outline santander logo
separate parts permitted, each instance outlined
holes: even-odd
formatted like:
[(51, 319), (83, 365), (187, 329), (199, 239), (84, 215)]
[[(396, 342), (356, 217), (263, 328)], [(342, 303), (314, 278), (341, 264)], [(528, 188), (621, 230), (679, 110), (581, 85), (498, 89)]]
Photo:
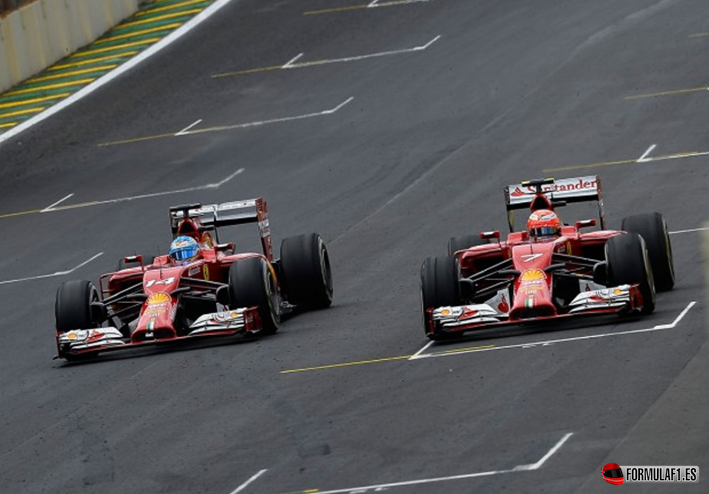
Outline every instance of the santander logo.
[[(577, 178), (579, 179), (560, 180), (554, 184), (547, 185), (542, 188), (544, 192), (554, 191), (555, 192), (568, 192), (586, 190), (595, 190), (597, 187), (597, 181), (593, 179)], [(509, 193), (513, 197), (520, 197), (536, 193), (536, 187), (526, 187), (523, 189), (516, 185), (515, 190)]]

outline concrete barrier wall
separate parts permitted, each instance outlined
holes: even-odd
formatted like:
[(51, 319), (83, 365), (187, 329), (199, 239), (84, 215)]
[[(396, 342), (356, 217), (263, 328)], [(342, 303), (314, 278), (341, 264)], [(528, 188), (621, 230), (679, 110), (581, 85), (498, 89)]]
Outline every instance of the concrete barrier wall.
[(0, 19), (0, 93), (37, 73), (97, 38), (109, 29), (137, 11), (139, 0), (38, 0)]

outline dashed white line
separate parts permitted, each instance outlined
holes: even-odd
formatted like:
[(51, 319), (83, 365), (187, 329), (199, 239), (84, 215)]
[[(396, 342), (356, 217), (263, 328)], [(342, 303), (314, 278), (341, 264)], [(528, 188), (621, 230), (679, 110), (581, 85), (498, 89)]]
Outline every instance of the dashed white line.
[(267, 472), (267, 469), (262, 469), (234, 490), (229, 494), (237, 494), (241, 492), (247, 487), (261, 476), (266, 472)]
[(648, 156), (657, 146), (658, 145), (654, 144), (649, 147), (637, 161), (638, 163), (642, 163), (646, 161), (646, 159)]
[(0, 285), (16, 283), (35, 280), (62, 276), (70, 274), (88, 264), (105, 253), (101, 252), (81, 263), (75, 267), (71, 269), (63, 271), (59, 271), (54, 273), (29, 277), (17, 279), (10, 280), (0, 281)]
[(71, 193), (42, 210), (40, 212), (42, 213), (49, 212), (55, 208), (57, 206), (68, 199), (74, 196), (74, 193)]
[(174, 134), (175, 136), (179, 136), (183, 135), (191, 129), (203, 121), (203, 119), (198, 119), (198, 120), (188, 126), (182, 130)]

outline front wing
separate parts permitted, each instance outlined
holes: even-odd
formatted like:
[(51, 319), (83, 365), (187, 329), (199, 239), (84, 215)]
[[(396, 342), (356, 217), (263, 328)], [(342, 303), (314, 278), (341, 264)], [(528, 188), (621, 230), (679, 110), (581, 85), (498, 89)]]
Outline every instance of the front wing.
[(457, 306), (450, 306), (427, 309), (425, 316), (429, 335), (451, 334), (460, 333), (472, 330), (523, 324), (531, 322), (576, 317), (584, 315), (627, 314), (638, 312), (642, 309), (642, 297), (638, 285), (621, 285), (621, 286), (583, 292), (576, 296), (567, 307), (567, 312), (550, 316), (544, 316), (519, 319), (511, 319), (508, 313), (502, 312), (488, 304), (476, 304)]
[(157, 338), (134, 342), (127, 338), (116, 327), (102, 327), (90, 329), (74, 330), (58, 334), (56, 338), (59, 358), (69, 359), (83, 356), (94, 355), (100, 352), (113, 351), (181, 341), (188, 341), (206, 337), (244, 335), (257, 334), (262, 327), (261, 320), (256, 307), (250, 307), (213, 313), (201, 315), (190, 327), (187, 335), (168, 338)]

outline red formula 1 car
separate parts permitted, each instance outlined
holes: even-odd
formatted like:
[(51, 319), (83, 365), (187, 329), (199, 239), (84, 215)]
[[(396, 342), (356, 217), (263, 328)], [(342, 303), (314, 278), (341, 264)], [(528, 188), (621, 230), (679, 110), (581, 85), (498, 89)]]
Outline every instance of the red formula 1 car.
[[(282, 241), (279, 259), (273, 259), (267, 203), (258, 198), (215, 205), (188, 204), (169, 208), (173, 245), (194, 245), (189, 257), (177, 257), (173, 253), (147, 259), (139, 255), (122, 259), (116, 272), (104, 274), (99, 278), (99, 290), (89, 281), (67, 281), (58, 288), (55, 307), (58, 356), (70, 360), (106, 351), (213, 336), (273, 334), (278, 330), (282, 313), (300, 309), (316, 309), (330, 306), (334, 292), (327, 249), (321, 237), (315, 233), (286, 238)], [(257, 222), (263, 253), (234, 253), (233, 243), (220, 243), (218, 228), (226, 226)]]
[[(660, 213), (642, 214), (624, 218), (620, 231), (606, 230), (600, 179), (594, 175), (560, 180), (540, 179), (507, 186), (505, 192), (510, 231), (506, 241), (501, 241), (499, 230), (452, 238), (449, 244), (449, 256), (428, 257), (422, 265), (421, 280), (423, 315), (426, 335), (433, 340), (452, 338), (471, 330), (586, 315), (611, 314), (649, 314), (655, 309), (655, 291), (671, 290), (675, 279), (670, 241), (665, 221)], [(554, 224), (558, 219), (554, 210), (567, 203), (597, 201), (600, 229), (582, 233), (580, 229), (596, 226), (596, 219), (579, 220), (573, 225)], [(514, 228), (515, 210), (531, 208), (529, 223), (543, 227), (516, 232)]]

